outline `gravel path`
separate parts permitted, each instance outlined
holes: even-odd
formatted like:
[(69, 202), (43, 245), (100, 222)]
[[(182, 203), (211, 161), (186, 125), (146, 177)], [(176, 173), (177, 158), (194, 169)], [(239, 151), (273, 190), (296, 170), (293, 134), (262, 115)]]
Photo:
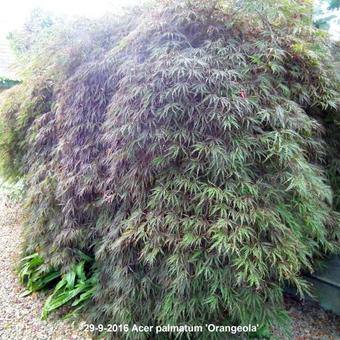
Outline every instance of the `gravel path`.
[(43, 303), (43, 301), (35, 294), (25, 297), (19, 297), (24, 288), (19, 284), (14, 270), (21, 248), (20, 227), (18, 215), (18, 207), (14, 204), (9, 202), (4, 193), (0, 191), (0, 340), (32, 340), (41, 339), (45, 340), (50, 339), (71, 340), (92, 339), (89, 337), (81, 334), (78, 330), (80, 326), (72, 325), (56, 316), (52, 316), (46, 321), (42, 321), (40, 317)]
[(292, 339), (297, 340), (340, 340), (340, 317), (331, 312), (323, 310), (316, 302), (308, 301), (302, 302), (291, 296), (285, 296), (285, 306), (292, 320)]

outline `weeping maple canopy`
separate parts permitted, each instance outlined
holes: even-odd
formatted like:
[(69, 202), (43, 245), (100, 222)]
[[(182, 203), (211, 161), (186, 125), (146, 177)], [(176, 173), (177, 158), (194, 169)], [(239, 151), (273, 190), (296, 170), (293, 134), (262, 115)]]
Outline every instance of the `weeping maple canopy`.
[[(301, 275), (301, 271), (313, 271), (313, 257), (339, 251), (339, 214), (334, 210), (333, 193), (327, 174), (326, 145), (323, 135), (323, 119), (336, 109), (337, 87), (325, 33), (312, 28), (308, 1), (194, 1), (164, 1), (156, 6), (136, 8), (123, 16), (95, 21), (80, 21), (58, 29), (31, 53), (22, 84), (9, 91), (2, 108), (1, 154), (3, 171), (16, 176), (23, 176), (27, 187), (25, 216), (26, 254), (38, 250), (50, 264), (64, 271), (78, 259), (78, 251), (95, 256), (95, 266), (98, 279), (94, 299), (88, 304), (85, 316), (93, 323), (182, 324), (275, 324), (283, 322), (285, 315), (282, 299), (282, 288), (287, 282), (303, 293), (308, 288)], [(224, 336), (208, 333), (207, 338)]]

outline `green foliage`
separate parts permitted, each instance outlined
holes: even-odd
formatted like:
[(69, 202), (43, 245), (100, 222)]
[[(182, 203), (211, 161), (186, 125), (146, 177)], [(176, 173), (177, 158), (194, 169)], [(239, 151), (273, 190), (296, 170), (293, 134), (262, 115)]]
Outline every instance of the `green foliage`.
[(34, 253), (21, 259), (18, 270), (19, 279), (22, 284), (26, 286), (26, 290), (23, 294), (23, 296), (33, 293), (48, 287), (51, 283), (60, 277), (60, 272), (50, 267), (44, 266), (44, 259), (38, 253)]
[(3, 180), (0, 177), (0, 190), (1, 194), (6, 196), (11, 202), (13, 202), (17, 203), (22, 202), (23, 199), (25, 194), (25, 188), (23, 180), (20, 180), (15, 183), (11, 183)]
[[(339, 212), (329, 176), (328, 140), (324, 135), (326, 117), (336, 110), (339, 98), (326, 35), (312, 26), (310, 5), (304, 1), (165, 1), (151, 9), (137, 8), (122, 17), (97, 22), (81, 21), (56, 28), (53, 38), (40, 43), (39, 53), (32, 55), (25, 71), (25, 82), (9, 94), (2, 110), (0, 144), (3, 171), (24, 177), (28, 188), (26, 196), (26, 252), (31, 253), (38, 248), (51, 265), (65, 273), (45, 307), (44, 316), (64, 303), (76, 303), (86, 292), (94, 297), (83, 304), (85, 316), (90, 323), (180, 324), (235, 324), (284, 325), (287, 318), (282, 299), (282, 288), (288, 281), (303, 295), (309, 288), (300, 274), (304, 271), (313, 271), (313, 258), (339, 251)], [(95, 256), (94, 274), (82, 280), (75, 270), (82, 261), (78, 251)], [(202, 334), (202, 338), (220, 338), (222, 334)]]
[(9, 33), (7, 37), (14, 52), (18, 58), (24, 57), (29, 51), (37, 45), (40, 39), (44, 36), (50, 36), (53, 31), (53, 27), (58, 23), (62, 23), (61, 19), (53, 15), (38, 8), (32, 10), (30, 17), (26, 21), (24, 25), (22, 30), (18, 31), (13, 31)]
[[(330, 20), (331, 20), (337, 17), (337, 15), (332, 11), (337, 10), (340, 8), (340, 0), (315, 0), (314, 3), (314, 25), (318, 28), (326, 30), (329, 30), (330, 26)], [(328, 4), (328, 8), (325, 8), (321, 7), (326, 4), (324, 3)]]
[(339, 112), (333, 112), (335, 111), (327, 113), (324, 118), (323, 118), (327, 133), (326, 134), (325, 139), (327, 143), (327, 154), (328, 156), (326, 169), (333, 189), (333, 203), (337, 211), (340, 211), (340, 160), (339, 156), (340, 148), (340, 119)]
[(80, 310), (87, 301), (92, 298), (95, 290), (96, 281), (96, 277), (94, 274), (87, 278), (85, 269), (86, 261), (82, 261), (73, 266), (71, 270), (64, 274), (62, 278), (55, 287), (53, 292), (47, 299), (44, 305), (42, 313), (42, 319), (46, 319), (51, 312), (67, 304), (71, 305), (73, 307), (77, 307), (73, 314)]
[(272, 338), (272, 334), (270, 330), (266, 326), (262, 326), (261, 328), (257, 330), (258, 331), (254, 333), (250, 333), (248, 336), (249, 339), (255, 338), (256, 339), (270, 339)]
[(27, 155), (30, 141), (35, 132), (30, 130), (31, 125), (35, 118), (47, 112), (50, 108), (51, 88), (49, 82), (42, 84), (38, 82), (35, 84), (25, 84), (7, 90), (2, 101), (2, 118), (0, 122), (0, 163), (1, 173), (6, 179), (17, 180), (24, 175), (25, 168), (24, 163)]
[(23, 296), (45, 289), (49, 289), (53, 288), (53, 292), (48, 297), (44, 305), (41, 318), (46, 319), (51, 312), (63, 306), (68, 305), (77, 308), (71, 312), (75, 315), (83, 306), (85, 302), (89, 300), (93, 296), (97, 279), (92, 270), (93, 259), (81, 253), (80, 256), (82, 260), (73, 266), (69, 271), (62, 275), (60, 271), (50, 266), (44, 264), (44, 258), (36, 252), (21, 259), (18, 270), (19, 281), (27, 288), (22, 295)]
[(7, 88), (9, 88), (15, 85), (20, 83), (19, 81), (10, 79), (9, 78), (5, 78), (0, 76), (0, 89)]
[(329, 3), (328, 10), (340, 9), (340, 0), (328, 0)]

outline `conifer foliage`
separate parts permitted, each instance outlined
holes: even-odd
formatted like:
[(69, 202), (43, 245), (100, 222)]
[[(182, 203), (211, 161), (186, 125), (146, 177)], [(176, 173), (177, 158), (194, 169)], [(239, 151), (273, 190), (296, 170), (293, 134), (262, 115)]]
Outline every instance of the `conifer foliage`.
[[(339, 251), (339, 216), (333, 203), (333, 194), (327, 175), (322, 116), (336, 109), (337, 89), (325, 35), (312, 27), (309, 2), (300, 1), (193, 1), (165, 1), (150, 8), (135, 9), (122, 17), (94, 22), (78, 22), (57, 31), (34, 56), (26, 68), (26, 80), (10, 92), (2, 108), (1, 137), (2, 170), (8, 173), (24, 176), (27, 186), (26, 203), (26, 255), (39, 252), (48, 264), (65, 273), (80, 260), (79, 252), (95, 257), (96, 285), (93, 298), (86, 308), (86, 316), (91, 323), (142, 324), (280, 324), (286, 319), (282, 303), (282, 288), (287, 282), (303, 293), (309, 289), (301, 276), (302, 271), (312, 271), (313, 257)], [(208, 333), (208, 338), (225, 336)]]

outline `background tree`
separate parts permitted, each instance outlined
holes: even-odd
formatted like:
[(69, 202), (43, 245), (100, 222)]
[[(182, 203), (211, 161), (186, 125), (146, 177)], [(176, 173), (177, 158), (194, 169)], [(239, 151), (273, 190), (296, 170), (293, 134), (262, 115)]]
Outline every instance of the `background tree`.
[(338, 0), (316, 0), (314, 6), (314, 23), (316, 27), (322, 29), (329, 30), (330, 26), (330, 21), (333, 19), (338, 18), (338, 15), (334, 12), (340, 9), (340, 1)]
[(24, 24), (22, 29), (10, 32), (7, 37), (11, 41), (11, 46), (14, 51), (19, 58), (26, 54), (38, 43), (41, 38), (41, 34), (49, 34), (45, 32), (51, 33), (53, 31), (52, 26), (61, 21), (61, 19), (53, 15), (38, 8), (31, 11), (30, 17), (29, 17)]

